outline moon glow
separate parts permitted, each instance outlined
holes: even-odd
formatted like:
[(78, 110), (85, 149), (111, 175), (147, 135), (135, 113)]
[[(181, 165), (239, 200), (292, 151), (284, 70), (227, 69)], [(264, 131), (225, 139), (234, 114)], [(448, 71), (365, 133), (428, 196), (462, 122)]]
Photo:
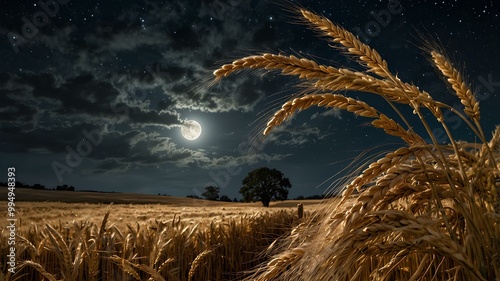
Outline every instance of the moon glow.
[(181, 128), (181, 132), (182, 136), (188, 140), (196, 140), (201, 134), (202, 130), (201, 126), (197, 121), (193, 120), (189, 120), (185, 122)]

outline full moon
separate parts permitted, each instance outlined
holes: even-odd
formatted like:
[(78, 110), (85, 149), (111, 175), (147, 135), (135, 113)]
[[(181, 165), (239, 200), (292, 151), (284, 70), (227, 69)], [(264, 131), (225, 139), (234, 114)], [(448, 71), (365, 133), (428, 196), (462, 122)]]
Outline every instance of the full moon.
[(185, 122), (181, 128), (181, 132), (182, 136), (188, 140), (195, 140), (201, 135), (202, 129), (200, 124), (196, 121), (192, 120), (189, 120)]

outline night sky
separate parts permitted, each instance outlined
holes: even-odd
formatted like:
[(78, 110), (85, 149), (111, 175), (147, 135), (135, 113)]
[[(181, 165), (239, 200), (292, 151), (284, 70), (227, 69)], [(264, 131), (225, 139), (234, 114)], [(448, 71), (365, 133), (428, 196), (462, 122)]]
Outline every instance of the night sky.
[[(206, 185), (219, 185), (223, 194), (238, 198), (242, 180), (251, 170), (263, 166), (280, 169), (292, 184), (289, 196), (321, 194), (333, 183), (353, 170), (347, 166), (357, 157), (366, 160), (402, 146), (403, 142), (367, 125), (371, 120), (355, 116), (347, 112), (315, 108), (300, 113), (265, 138), (261, 136), (267, 118), (289, 97), (297, 91), (298, 79), (280, 76), (277, 72), (247, 72), (232, 76), (211, 87), (212, 73), (218, 66), (243, 56), (268, 52), (302, 55), (329, 65), (360, 69), (356, 63), (346, 58), (307, 27), (299, 24), (292, 14), (281, 6), (266, 0), (140, 1), (35, 1), (3, 1), (1, 6), (0, 31), (0, 168), (7, 182), (7, 167), (16, 167), (18, 181), (30, 184), (40, 183), (49, 188), (65, 184), (84, 189), (184, 196), (201, 193)], [(399, 11), (391, 14), (390, 21), (380, 24), (375, 19), (377, 12), (388, 10), (388, 1), (300, 1), (301, 5), (324, 15), (358, 35), (378, 51), (402, 80), (414, 83), (437, 99), (458, 107), (458, 102), (419, 49), (419, 33), (436, 36), (475, 88), (481, 105), (483, 127), (488, 136), (498, 122), (500, 82), (500, 36), (500, 2), (491, 1), (402, 1)], [(187, 120), (196, 120), (202, 125), (200, 138), (190, 141), (181, 136), (181, 126)], [(383, 100), (364, 93), (348, 92), (348, 96), (363, 99), (390, 116), (394, 115)], [(474, 137), (464, 124), (450, 115), (449, 120), (456, 138), (473, 141)], [(411, 121), (419, 122), (405, 108)]]

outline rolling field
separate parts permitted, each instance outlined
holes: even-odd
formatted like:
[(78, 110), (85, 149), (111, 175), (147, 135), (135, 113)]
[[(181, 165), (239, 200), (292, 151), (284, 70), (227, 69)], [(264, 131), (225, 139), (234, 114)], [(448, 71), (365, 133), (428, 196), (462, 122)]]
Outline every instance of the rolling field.
[[(264, 261), (268, 256), (263, 252), (276, 238), (289, 234), (292, 227), (300, 223), (296, 208), (298, 201), (273, 202), (270, 208), (261, 207), (261, 203), (242, 203), (220, 202), (175, 197), (118, 193), (98, 193), (33, 190), (20, 188), (15, 190), (16, 243), (15, 247), (16, 265), (14, 273), (8, 271), (7, 256), (10, 252), (9, 243), (9, 229), (2, 227), (0, 246), (0, 265), (2, 269), (0, 280), (232, 280), (241, 279), (246, 272)], [(304, 201), (307, 214), (313, 211), (320, 201)], [(0, 214), (0, 221), (7, 223), (7, 201), (0, 201), (5, 207)], [(1, 188), (0, 198), (7, 198), (6, 188)]]

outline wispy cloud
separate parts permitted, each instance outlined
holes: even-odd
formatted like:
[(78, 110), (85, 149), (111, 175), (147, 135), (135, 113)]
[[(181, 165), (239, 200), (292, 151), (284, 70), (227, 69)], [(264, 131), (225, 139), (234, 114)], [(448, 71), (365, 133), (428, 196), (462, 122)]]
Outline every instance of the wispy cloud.
[(341, 116), (342, 111), (340, 109), (334, 108), (329, 110), (319, 113), (321, 112), (317, 112), (311, 116), (311, 120), (312, 120), (325, 117), (329, 117), (331, 116), (340, 120), (342, 119), (342, 114)]

